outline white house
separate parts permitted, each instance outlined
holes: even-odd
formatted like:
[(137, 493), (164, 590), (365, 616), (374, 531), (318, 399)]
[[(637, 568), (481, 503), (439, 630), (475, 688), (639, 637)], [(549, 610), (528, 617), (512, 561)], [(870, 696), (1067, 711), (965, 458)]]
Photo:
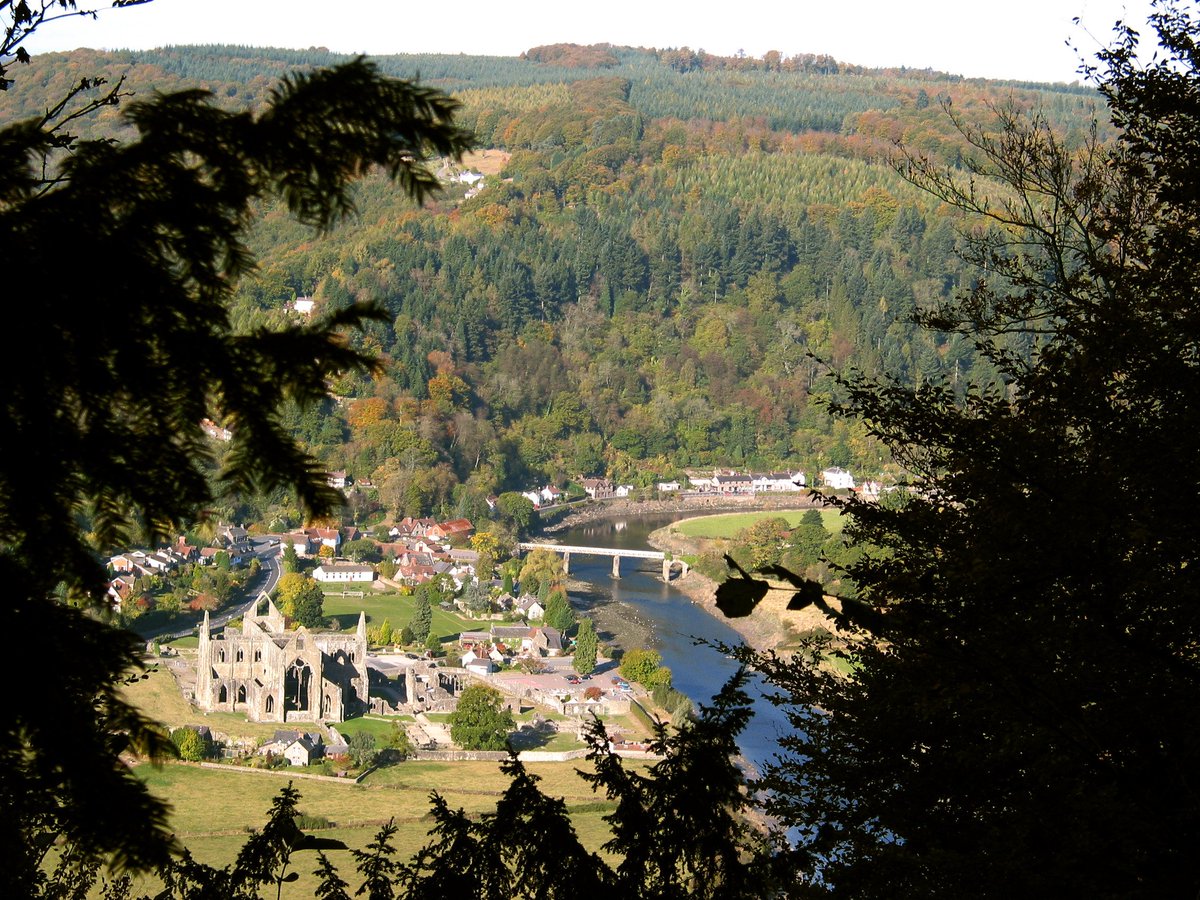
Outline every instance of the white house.
[(802, 481), (798, 484), (791, 473), (783, 472), (773, 472), (775, 473), (756, 474), (752, 475), (752, 486), (755, 493), (766, 492), (792, 492), (801, 490), (803, 483), (803, 474), (799, 473)]
[(878, 481), (866, 481), (859, 486), (858, 490), (862, 499), (871, 502), (878, 502), (882, 488)]
[(529, 595), (524, 595), (516, 602), (516, 608), (523, 613), (527, 620), (539, 620), (543, 618), (545, 614), (545, 610), (536, 597)]
[(469, 650), (460, 658), (461, 666), (469, 672), (481, 675), (487, 675), (491, 674), (497, 669), (491, 657), (487, 655), (479, 656), (473, 650)]
[(831, 489), (838, 490), (853, 490), (855, 486), (854, 478), (850, 472), (839, 467), (831, 467), (822, 471), (822, 479), (825, 486)]
[(283, 751), (282, 755), (288, 760), (290, 765), (303, 766), (309, 765), (313, 760), (323, 755), (323, 746), (314, 742), (308, 735), (304, 735), (291, 742)]
[(369, 583), (375, 581), (375, 571), (372, 566), (346, 563), (329, 563), (317, 567), (313, 572), (313, 578), (319, 582), (326, 583), (349, 583), (362, 582)]
[(677, 492), (682, 488), (678, 481), (657, 482), (657, 490), (660, 492)]
[(542, 505), (543, 499), (541, 493), (535, 490), (521, 492), (521, 495), (530, 501), (536, 509)]

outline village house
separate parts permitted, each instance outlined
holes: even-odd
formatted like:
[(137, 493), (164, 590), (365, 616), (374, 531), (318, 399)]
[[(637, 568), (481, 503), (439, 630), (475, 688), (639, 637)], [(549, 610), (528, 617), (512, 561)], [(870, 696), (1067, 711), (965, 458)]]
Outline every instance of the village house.
[(107, 594), (115, 610), (120, 611), (122, 607), (122, 603), (130, 597), (136, 578), (131, 574), (119, 574), (111, 580), (108, 587)]
[(326, 755), (326, 749), (321, 734), (317, 732), (305, 732), (294, 730), (277, 730), (270, 741), (263, 744), (257, 751), (259, 755), (281, 756), (287, 759), (290, 765), (305, 766)]
[(461, 667), (474, 674), (479, 675), (488, 675), (496, 672), (496, 665), (488, 655), (479, 655), (473, 650), (469, 650), (460, 657)]
[(315, 308), (315, 300), (310, 297), (304, 296), (298, 298), (293, 301), (289, 301), (284, 304), (285, 310), (294, 312), (305, 317), (311, 317)]
[(335, 563), (324, 563), (315, 569), (312, 576), (316, 581), (323, 583), (372, 583), (377, 575), (373, 566), (349, 563)]
[(467, 519), (459, 518), (436, 524), (427, 530), (426, 536), (436, 540), (451, 541), (457, 539), (464, 540), (469, 537), (474, 530), (473, 524)]
[(752, 486), (755, 493), (794, 492), (799, 491), (804, 487), (805, 477), (802, 472), (791, 473), (783, 472), (773, 472), (775, 473), (755, 474), (751, 476)]
[(479, 559), (479, 554), (477, 551), (464, 548), (452, 548), (445, 553), (451, 561), (459, 566), (471, 568), (472, 574)]
[(484, 653), (490, 647), (492, 640), (491, 632), (465, 631), (460, 633), (458, 642), (460, 647), (464, 652), (468, 650), (478, 650), (482, 649)]
[(855, 488), (856, 493), (864, 500), (868, 502), (878, 502), (882, 489), (879, 481), (868, 481), (864, 482)]
[(391, 531), (394, 536), (403, 538), (408, 537), (425, 537), (431, 527), (437, 525), (436, 520), (429, 518), (417, 518), (406, 516), (395, 525)]
[(181, 563), (195, 562), (199, 560), (199, 548), (193, 545), (187, 543), (184, 537), (180, 536), (173, 545), (169, 548), (169, 552)]
[(297, 766), (306, 766), (324, 755), (324, 748), (319, 735), (314, 738), (306, 734), (291, 742), (283, 751), (282, 755), (288, 760), (290, 765)]
[(439, 569), (433, 556), (427, 553), (406, 552), (396, 559), (396, 578), (413, 585), (424, 583), (430, 580), (449, 566), (442, 565), (446, 568)]
[(822, 470), (822, 481), (826, 487), (835, 490), (853, 490), (855, 486), (854, 478), (849, 471), (838, 467), (831, 467)]
[(285, 549), (290, 544), (298, 556), (305, 557), (318, 554), (322, 546), (328, 546), (336, 553), (342, 542), (341, 531), (336, 528), (308, 528), (291, 532), (281, 536), (281, 546)]
[(562, 655), (563, 647), (561, 632), (549, 626), (528, 627), (524, 626), (493, 626), (490, 632), (493, 649), (507, 657), (554, 657)]
[(142, 571), (142, 561), (144, 560), (145, 554), (139, 551), (132, 551), (125, 553), (119, 554), (110, 558), (108, 562), (109, 567), (114, 571), (119, 573), (138, 572)]
[(543, 618), (545, 614), (545, 610), (536, 597), (531, 595), (524, 595), (516, 602), (515, 607), (527, 620), (539, 620)]
[(521, 655), (524, 641), (528, 640), (530, 630), (528, 626), (507, 626), (493, 625), (490, 631), (490, 639), (493, 647), (501, 654), (508, 657), (516, 657)]
[(713, 489), (727, 495), (734, 494), (750, 494), (754, 492), (751, 476), (742, 474), (730, 473), (714, 475), (712, 480)]
[(530, 638), (530, 649), (533, 655), (553, 657), (561, 656), (563, 651), (562, 634), (556, 629), (550, 626), (544, 626), (531, 629)]
[(601, 478), (585, 478), (580, 481), (580, 485), (585, 492), (591, 499), (596, 500), (609, 499), (613, 497), (615, 491), (613, 483), (607, 479)]

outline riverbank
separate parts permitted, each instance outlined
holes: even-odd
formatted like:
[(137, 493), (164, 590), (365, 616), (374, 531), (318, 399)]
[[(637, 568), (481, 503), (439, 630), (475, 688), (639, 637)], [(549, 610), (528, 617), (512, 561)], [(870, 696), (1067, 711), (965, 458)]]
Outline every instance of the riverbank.
[[(687, 576), (673, 582), (674, 587), (688, 596), (691, 601), (706, 612), (722, 621), (738, 633), (746, 644), (756, 650), (779, 650), (795, 637), (795, 630), (783, 616), (786, 599), (774, 604), (766, 597), (748, 617), (728, 618), (716, 607), (716, 591), (718, 583), (693, 569)], [(646, 541), (654, 548), (678, 556), (693, 554), (709, 549), (702, 545), (707, 542), (686, 538), (672, 531), (675, 522), (651, 532)], [(764, 507), (769, 510), (782, 507)]]
[[(650, 533), (646, 542), (655, 549), (681, 556), (720, 549), (709, 541), (687, 538), (672, 532), (672, 526), (681, 520), (726, 513), (821, 508), (826, 505), (806, 491), (797, 493), (738, 497), (716, 496), (686, 496), (656, 500), (615, 499), (588, 503), (545, 529), (543, 533), (553, 534), (596, 522), (627, 518), (678, 516), (677, 520)], [(756, 650), (783, 650), (804, 630), (818, 624), (802, 621), (802, 617), (785, 610), (789, 592), (773, 590), (748, 617), (729, 619), (716, 607), (716, 582), (693, 569), (687, 576), (671, 581), (672, 587), (688, 597), (692, 604), (735, 631), (746, 644)], [(579, 611), (594, 620), (598, 631), (608, 640), (626, 649), (647, 645), (654, 631), (632, 605), (601, 598), (584, 582), (573, 582), (568, 587)]]
[(768, 495), (763, 494), (739, 496), (711, 495), (681, 495), (671, 498), (652, 500), (615, 499), (590, 502), (543, 529), (543, 534), (553, 534), (596, 521), (631, 516), (651, 516), (677, 514), (687, 517), (741, 511), (821, 508), (825, 506), (816, 496), (807, 491), (792, 493)]

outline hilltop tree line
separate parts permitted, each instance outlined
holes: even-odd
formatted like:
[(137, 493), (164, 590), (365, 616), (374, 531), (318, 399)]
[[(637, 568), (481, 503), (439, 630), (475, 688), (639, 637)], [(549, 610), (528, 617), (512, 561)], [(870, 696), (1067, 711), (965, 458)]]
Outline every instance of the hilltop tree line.
[[(404, 210), (386, 179), (369, 177), (358, 189), (359, 221), (316, 245), (297, 223), (269, 204), (250, 238), (261, 269), (240, 285), (230, 316), (239, 327), (272, 326), (295, 297), (313, 297), (322, 316), (377, 301), (386, 317), (366, 325), (354, 346), (384, 360), (375, 376), (349, 375), (332, 384), (339, 401), (286, 408), (283, 422), (327, 466), (376, 483), (383, 506), (397, 513), (481, 515), (487, 494), (604, 473), (645, 487), (686, 467), (805, 468), (841, 465), (876, 473), (889, 464), (887, 449), (858, 424), (832, 419), (818, 402), (837, 395), (824, 366), (894, 373), (912, 385), (948, 377), (959, 389), (998, 381), (996, 366), (960, 335), (921, 331), (912, 325), (914, 312), (938, 305), (980, 276), (957, 256), (961, 215), (911, 189), (878, 156), (895, 137), (953, 163), (963, 154), (962, 136), (947, 126), (937, 100), (951, 101), (971, 120), (991, 101), (1049, 108), (1069, 141), (1080, 141), (1094, 92), (1063, 89), (1002, 89), (928, 73), (872, 73), (805, 58), (719, 59), (678, 50), (575, 49), (536, 48), (523, 60), (397, 56), (379, 61), (384, 71), (414, 68), (461, 93), (459, 119), (483, 145), (513, 153), (503, 174), (465, 203), (459, 186), (422, 210)], [(258, 106), (280, 70), (326, 64), (334, 57), (322, 50), (251, 52), (208, 46), (117, 54), (53, 54), (35, 61), (41, 75), (0, 99), (3, 111), (27, 111), (89, 69), (124, 76), (131, 92), (196, 79), (225, 107)], [(228, 512), (246, 519), (295, 519), (279, 494)], [(1032, 342), (1017, 335), (1005, 349), (1028, 356)], [(113, 128), (115, 112), (80, 127)]]

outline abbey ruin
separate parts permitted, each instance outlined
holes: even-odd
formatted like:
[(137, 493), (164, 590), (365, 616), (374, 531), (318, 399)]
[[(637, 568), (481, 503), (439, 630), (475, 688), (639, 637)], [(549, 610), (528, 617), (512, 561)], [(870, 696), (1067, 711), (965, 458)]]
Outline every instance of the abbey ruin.
[(200, 710), (238, 712), (257, 722), (340, 721), (369, 709), (366, 630), (365, 617), (361, 612), (355, 633), (312, 633), (303, 627), (288, 632), (284, 617), (270, 600), (266, 600), (266, 612), (260, 615), (258, 607), (244, 618), (241, 634), (226, 632), (213, 638), (207, 611), (200, 630), (195, 701)]

